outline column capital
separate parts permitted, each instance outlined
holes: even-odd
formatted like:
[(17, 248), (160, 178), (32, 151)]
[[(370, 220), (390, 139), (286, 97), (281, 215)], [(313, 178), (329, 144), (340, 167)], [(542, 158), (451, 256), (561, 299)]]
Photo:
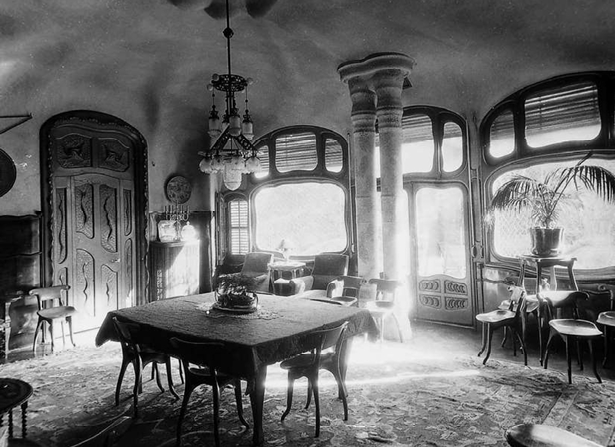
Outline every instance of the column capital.
[(387, 72), (401, 74), (405, 80), (410, 74), (415, 65), (415, 60), (401, 53), (374, 53), (361, 60), (356, 60), (345, 62), (338, 66), (338, 72), (342, 81), (347, 83), (354, 78), (359, 78), (365, 81), (369, 80), (376, 74), (380, 72)]

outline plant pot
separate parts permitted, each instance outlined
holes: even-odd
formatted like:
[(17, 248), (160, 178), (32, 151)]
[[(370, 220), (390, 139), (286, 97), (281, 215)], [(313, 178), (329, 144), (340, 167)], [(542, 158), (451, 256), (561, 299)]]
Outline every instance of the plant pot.
[(532, 244), (532, 254), (539, 256), (543, 256), (547, 257), (559, 255), (561, 250), (560, 246), (563, 239), (564, 229), (562, 228), (543, 228), (535, 227), (530, 229), (531, 240)]

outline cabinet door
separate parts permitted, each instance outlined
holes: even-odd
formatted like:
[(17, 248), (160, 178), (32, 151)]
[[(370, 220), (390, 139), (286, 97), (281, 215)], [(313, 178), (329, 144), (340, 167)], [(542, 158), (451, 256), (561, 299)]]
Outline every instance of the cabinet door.
[(152, 301), (179, 296), (185, 296), (199, 293), (200, 261), (199, 251), (200, 247), (199, 241), (192, 241), (188, 242), (173, 242), (169, 243), (151, 242), (150, 253), (150, 272), (151, 276), (150, 299)]

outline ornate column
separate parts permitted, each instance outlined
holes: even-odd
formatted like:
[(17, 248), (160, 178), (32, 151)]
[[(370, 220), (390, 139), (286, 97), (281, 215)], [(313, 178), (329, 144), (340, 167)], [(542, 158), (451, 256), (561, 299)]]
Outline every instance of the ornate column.
[[(376, 191), (375, 170), (375, 144), (373, 124), (373, 97), (377, 99), (376, 111), (380, 143), (382, 234), (382, 249), (376, 245), (377, 237), (374, 232), (368, 244), (362, 240), (364, 253), (359, 252), (359, 274), (368, 277), (376, 277), (374, 269), (382, 264), (372, 265), (375, 260), (383, 259), (383, 271), (388, 278), (405, 281), (407, 272), (402, 272), (402, 256), (407, 256), (407, 249), (401, 241), (407, 240), (403, 225), (406, 217), (403, 212), (403, 176), (401, 158), (401, 148), (403, 137), (401, 124), (402, 108), (401, 94), (404, 82), (414, 65), (414, 60), (405, 55), (397, 53), (378, 53), (369, 56), (362, 60), (346, 62), (338, 67), (341, 79), (349, 85), (353, 107), (352, 116), (354, 145), (353, 149), (358, 175), (355, 176), (357, 195), (357, 223), (359, 240), (366, 237), (368, 232), (376, 231), (379, 226), (372, 221), (380, 217), (377, 210), (366, 208), (375, 204)], [(361, 200), (359, 203), (359, 192), (361, 188)]]
[(381, 192), (384, 274), (389, 278), (404, 280), (408, 273), (402, 271), (403, 260), (401, 256), (407, 256), (407, 249), (401, 241), (407, 241), (408, 236), (404, 229), (404, 221), (408, 219), (403, 212), (404, 208), (402, 154), (401, 150), (403, 139), (401, 120), (403, 111), (401, 96), (404, 79), (408, 73), (398, 69), (385, 69), (376, 73), (373, 78), (373, 82), (377, 97), (377, 113), (380, 150)]
[(348, 80), (352, 106), (351, 116), (353, 128), (353, 139), (352, 154), (355, 173), (355, 209), (357, 224), (357, 235), (358, 275), (367, 278), (377, 277), (382, 267), (381, 249), (378, 236), (381, 231), (376, 182), (375, 131), (376, 116), (375, 107), (376, 101), (375, 92), (371, 90), (366, 82), (357, 76)]

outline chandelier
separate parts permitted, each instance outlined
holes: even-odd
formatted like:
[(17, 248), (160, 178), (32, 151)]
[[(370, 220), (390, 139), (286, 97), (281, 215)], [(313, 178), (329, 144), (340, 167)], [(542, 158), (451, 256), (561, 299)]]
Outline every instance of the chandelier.
[[(209, 150), (198, 152), (204, 157), (198, 166), (201, 172), (209, 174), (222, 172), (224, 183), (228, 189), (234, 190), (241, 186), (242, 173), (252, 173), (260, 171), (261, 166), (258, 152), (251, 142), (253, 138), (253, 123), (248, 108), (248, 86), (252, 84), (254, 80), (231, 73), (231, 56), (230, 41), (234, 34), (230, 27), (229, 0), (226, 0), (226, 27), (223, 32), (227, 42), (227, 74), (212, 74), (211, 83), (207, 85), (207, 89), (212, 92), (212, 106), (209, 116), (209, 126), (210, 146)], [(224, 92), (225, 100), (225, 110), (221, 121), (215, 103), (215, 91)], [(245, 113), (240, 118), (235, 95), (245, 91)]]

